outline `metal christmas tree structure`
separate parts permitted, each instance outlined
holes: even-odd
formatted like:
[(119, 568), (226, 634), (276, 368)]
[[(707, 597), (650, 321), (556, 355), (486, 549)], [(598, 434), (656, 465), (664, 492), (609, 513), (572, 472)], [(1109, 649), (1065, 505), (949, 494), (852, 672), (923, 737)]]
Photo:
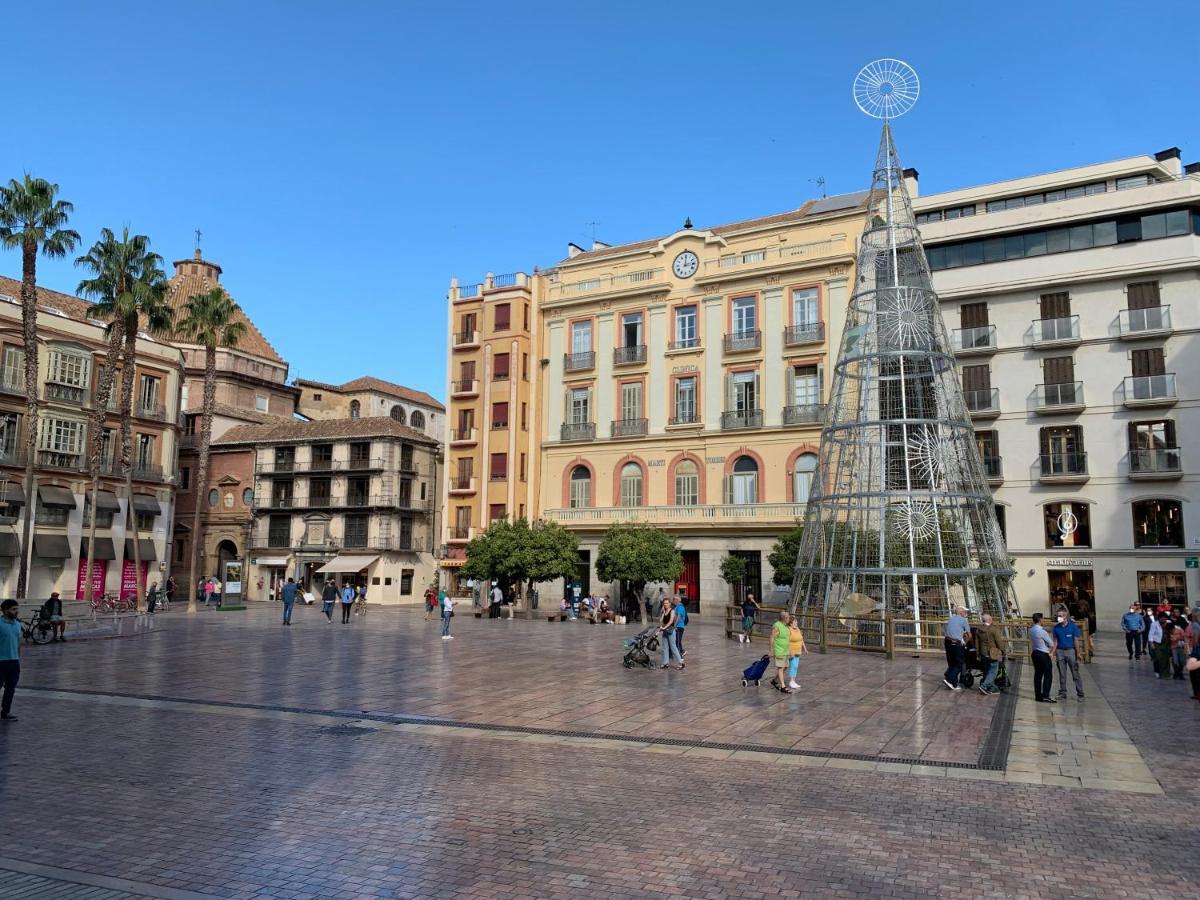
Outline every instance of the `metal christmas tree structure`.
[(970, 417), (957, 377), (954, 356), (940, 311), (890, 128), (890, 119), (911, 109), (919, 90), (915, 71), (897, 60), (880, 60), (862, 69), (855, 83), (854, 98), (863, 111), (884, 121), (857, 261), (856, 283), (831, 384), (831, 394), (793, 582), (792, 609), (852, 615), (883, 613), (904, 618), (942, 616), (956, 604), (1003, 618), (1017, 613), (1011, 570)]

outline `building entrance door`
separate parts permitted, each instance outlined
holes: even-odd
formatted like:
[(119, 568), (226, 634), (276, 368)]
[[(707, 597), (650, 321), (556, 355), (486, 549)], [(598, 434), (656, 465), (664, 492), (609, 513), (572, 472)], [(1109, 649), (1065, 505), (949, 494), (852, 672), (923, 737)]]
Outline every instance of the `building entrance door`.
[(675, 585), (675, 591), (684, 601), (689, 613), (698, 613), (700, 609), (699, 552), (692, 550), (683, 550), (681, 554), (683, 561), (683, 571)]

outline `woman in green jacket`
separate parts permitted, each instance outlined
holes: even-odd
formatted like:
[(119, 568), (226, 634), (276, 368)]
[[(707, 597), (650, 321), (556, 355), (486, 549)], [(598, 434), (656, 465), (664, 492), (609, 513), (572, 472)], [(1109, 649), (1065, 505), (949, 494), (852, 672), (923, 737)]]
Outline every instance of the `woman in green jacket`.
[(774, 623), (771, 636), (773, 661), (777, 672), (776, 677), (772, 679), (771, 684), (782, 692), (790, 694), (792, 692), (787, 686), (785, 679), (788, 664), (790, 636), (789, 631), (790, 614), (786, 611), (781, 611), (778, 620)]

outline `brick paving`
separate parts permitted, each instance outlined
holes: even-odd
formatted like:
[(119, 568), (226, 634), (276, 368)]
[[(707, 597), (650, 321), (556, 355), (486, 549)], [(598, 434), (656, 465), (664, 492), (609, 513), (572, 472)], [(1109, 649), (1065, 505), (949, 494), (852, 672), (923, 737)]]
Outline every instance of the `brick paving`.
[[(1102, 656), (1089, 672), (1167, 792), (1159, 796), (972, 780), (969, 770), (938, 768), (938, 777), (805, 765), (756, 753), (712, 759), (677, 746), (637, 752), (535, 736), (518, 741), (467, 731), (350, 727), (336, 717), (101, 698), (67, 693), (84, 689), (326, 709), (424, 710), (429, 715), (520, 717), (518, 687), (542, 685), (583, 704), (618, 679), (630, 707), (648, 706), (661, 715), (642, 722), (666, 727), (662, 713), (682, 704), (703, 719), (690, 697), (703, 693), (722, 712), (735, 701), (722, 693), (746, 651), (711, 634), (697, 634), (685, 673), (625, 672), (601, 627), (467, 621), (458, 640), (443, 643), (411, 613), (375, 613), (352, 626), (322, 625), (308, 611), (290, 631), (270, 622), (266, 612), (172, 619), (141, 638), (36, 649), (27, 656), (28, 683), (64, 691), (19, 693), (21, 720), (0, 732), (0, 816), (6, 857), (175, 890), (225, 897), (926, 897), (1176, 897), (1193, 895), (1200, 865), (1196, 858), (1196, 749), (1200, 712), (1179, 686), (1126, 671), (1124, 659)], [(806, 692), (870, 670), (883, 686), (903, 672), (921, 671), (922, 684), (895, 694), (918, 697), (914, 723), (894, 733), (923, 732), (936, 747), (955, 743), (930, 724), (972, 720), (991, 698), (935, 690), (929, 661), (886, 661), (830, 654), (801, 672)], [(764, 690), (744, 695), (735, 691), (748, 715), (792, 722), (809, 715), (803, 701)], [(868, 713), (856, 721), (871, 730), (875, 702), (864, 686)], [(36, 759), (45, 779), (23, 777)], [(887, 748), (875, 734), (861, 745)], [(11, 886), (0, 870), (0, 897)]]

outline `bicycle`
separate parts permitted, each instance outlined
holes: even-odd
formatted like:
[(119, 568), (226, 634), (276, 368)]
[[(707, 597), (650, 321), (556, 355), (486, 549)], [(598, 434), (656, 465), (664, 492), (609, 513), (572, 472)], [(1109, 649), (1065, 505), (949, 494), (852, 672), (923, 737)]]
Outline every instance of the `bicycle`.
[(93, 613), (106, 612), (113, 611), (114, 607), (114, 603), (113, 598), (109, 595), (105, 594), (98, 597), (93, 597), (90, 602), (90, 607)]
[(54, 638), (55, 627), (53, 623), (39, 616), (26, 621), (22, 621), (22, 632), (26, 641), (35, 644), (44, 644), (49, 642)]

